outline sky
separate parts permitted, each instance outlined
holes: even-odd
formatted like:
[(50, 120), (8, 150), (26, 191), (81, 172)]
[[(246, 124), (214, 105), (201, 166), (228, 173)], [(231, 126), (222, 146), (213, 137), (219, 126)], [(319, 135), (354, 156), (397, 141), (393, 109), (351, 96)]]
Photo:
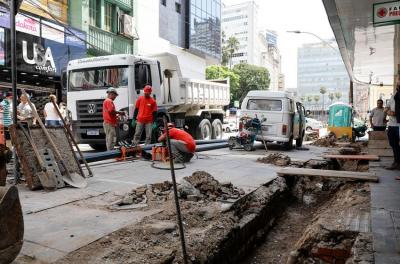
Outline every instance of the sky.
[[(331, 28), (323, 5), (322, 0), (254, 0), (259, 6), (259, 16), (258, 20), (259, 25), (259, 29), (270, 29), (278, 32), (278, 47), (282, 56), (282, 73), (285, 74), (285, 88), (297, 88), (297, 48), (306, 43), (314, 43), (319, 41), (316, 37), (306, 34), (299, 34), (287, 33), (288, 30), (297, 30), (311, 32), (324, 39), (329, 39), (334, 37), (333, 33)], [(223, 0), (224, 3), (231, 4), (246, 2), (249, 0)]]

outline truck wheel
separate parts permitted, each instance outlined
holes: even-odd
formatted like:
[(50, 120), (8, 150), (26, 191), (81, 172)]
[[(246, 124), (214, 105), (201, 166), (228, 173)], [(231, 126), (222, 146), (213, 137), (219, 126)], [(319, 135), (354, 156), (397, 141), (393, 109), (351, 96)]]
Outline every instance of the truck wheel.
[(223, 130), (222, 123), (219, 119), (215, 119), (212, 123), (212, 139), (222, 139), (223, 134)]
[(301, 147), (302, 145), (305, 133), (306, 132), (303, 132), (301, 137), (297, 139), (296, 140), (296, 147)]
[(107, 149), (105, 144), (89, 144), (90, 147), (97, 151), (105, 151)]
[(198, 126), (197, 131), (197, 139), (207, 140), (211, 139), (212, 135), (212, 127), (210, 121), (207, 119), (203, 119)]

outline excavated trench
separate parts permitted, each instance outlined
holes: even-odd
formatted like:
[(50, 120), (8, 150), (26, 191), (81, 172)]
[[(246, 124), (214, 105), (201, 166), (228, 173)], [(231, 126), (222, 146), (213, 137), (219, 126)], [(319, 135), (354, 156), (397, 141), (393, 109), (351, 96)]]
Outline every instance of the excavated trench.
[[(181, 206), (187, 247), (190, 263), (359, 263), (373, 263), (372, 245), (369, 225), (370, 195), (368, 184), (359, 182), (338, 180), (328, 180), (324, 178), (294, 176), (285, 178), (279, 177), (244, 196), (242, 191), (227, 183), (219, 183), (206, 172), (196, 172), (180, 185)], [(134, 225), (123, 228), (68, 255), (56, 263), (183, 263), (171, 188), (170, 184), (166, 183), (144, 187), (128, 195), (143, 203), (141, 196), (145, 193), (147, 206), (139, 210), (157, 209), (159, 212)]]

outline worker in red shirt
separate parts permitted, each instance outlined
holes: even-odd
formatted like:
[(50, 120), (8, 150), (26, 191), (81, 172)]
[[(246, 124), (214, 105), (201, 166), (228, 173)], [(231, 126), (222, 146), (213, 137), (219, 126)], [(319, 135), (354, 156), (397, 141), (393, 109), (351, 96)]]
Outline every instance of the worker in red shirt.
[[(183, 130), (175, 128), (171, 122), (166, 125), (168, 126), (172, 152), (172, 154), (176, 163), (184, 163), (189, 162), (194, 155), (195, 149), (196, 149), (196, 145), (195, 141), (191, 135)], [(166, 140), (166, 131), (159, 137), (158, 142), (162, 142)]]
[(134, 114), (132, 121), (132, 127), (136, 126), (133, 141), (132, 140), (133, 145), (137, 145), (140, 140), (144, 128), (146, 135), (145, 144), (150, 144), (151, 140), (152, 130), (156, 128), (157, 126), (155, 122), (157, 114), (157, 105), (156, 100), (151, 97), (152, 88), (149, 84), (144, 87), (144, 96), (140, 96), (136, 102)]
[(118, 94), (115, 88), (111, 87), (107, 89), (107, 98), (104, 100), (103, 105), (103, 126), (106, 137), (106, 144), (107, 150), (111, 150), (114, 149), (116, 142), (116, 129), (118, 121), (118, 119), (117, 121), (118, 116), (122, 116), (126, 114), (122, 111), (116, 111), (115, 104), (114, 106), (114, 101), (118, 95)]

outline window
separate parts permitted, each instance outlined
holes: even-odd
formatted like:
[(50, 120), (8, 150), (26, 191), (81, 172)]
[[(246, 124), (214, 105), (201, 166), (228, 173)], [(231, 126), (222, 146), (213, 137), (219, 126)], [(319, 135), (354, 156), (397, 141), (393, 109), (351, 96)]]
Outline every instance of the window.
[(114, 21), (117, 19), (114, 19), (115, 15), (115, 7), (113, 4), (106, 2), (105, 3), (105, 11), (104, 24), (104, 28), (106, 31), (115, 32), (116, 30), (114, 25)]
[(101, 0), (90, 0), (89, 7), (89, 13), (90, 19), (89, 21), (90, 25), (95, 26), (100, 28), (101, 26)]
[(106, 89), (110, 86), (116, 87), (127, 86), (128, 84), (128, 67), (124, 66), (119, 67), (112, 67), (96, 68), (80, 70), (73, 71), (69, 72), (69, 90), (72, 91), (90, 90), (101, 89)]
[(281, 100), (261, 99), (249, 99), (248, 103), (247, 104), (247, 109), (250, 110), (255, 110), (274, 111), (282, 111), (282, 102)]
[(166, 0), (161, 0), (161, 4), (164, 6), (166, 6)]
[(177, 13), (181, 14), (181, 4), (176, 2), (175, 3), (175, 9)]

